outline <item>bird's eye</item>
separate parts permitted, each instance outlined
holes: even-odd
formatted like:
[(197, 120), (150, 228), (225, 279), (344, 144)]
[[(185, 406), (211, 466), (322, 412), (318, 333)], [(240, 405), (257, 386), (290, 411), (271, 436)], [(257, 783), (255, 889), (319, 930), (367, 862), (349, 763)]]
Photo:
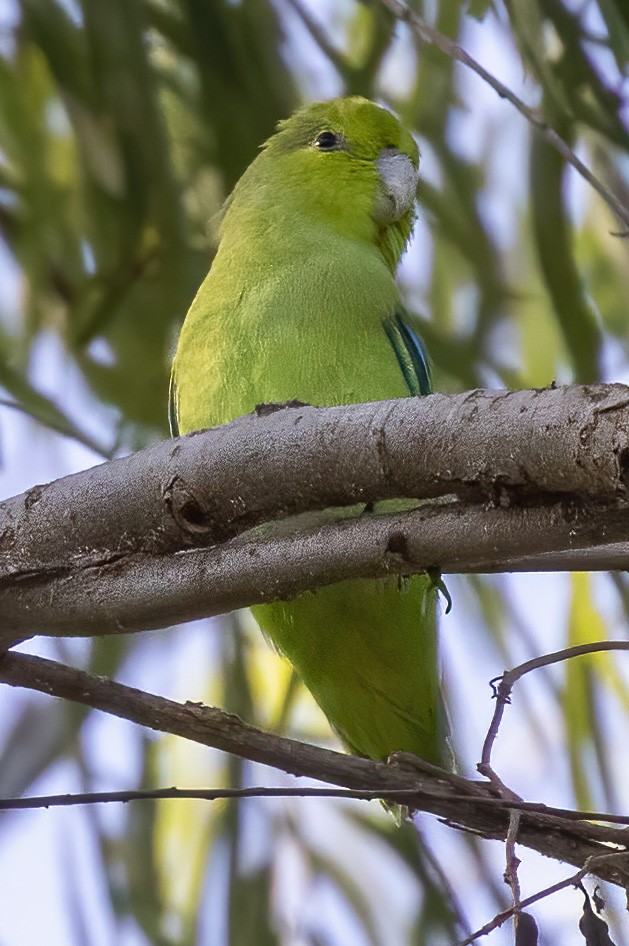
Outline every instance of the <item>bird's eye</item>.
[(330, 131), (323, 131), (314, 139), (314, 145), (318, 150), (325, 151), (329, 151), (338, 150), (342, 145), (342, 137)]

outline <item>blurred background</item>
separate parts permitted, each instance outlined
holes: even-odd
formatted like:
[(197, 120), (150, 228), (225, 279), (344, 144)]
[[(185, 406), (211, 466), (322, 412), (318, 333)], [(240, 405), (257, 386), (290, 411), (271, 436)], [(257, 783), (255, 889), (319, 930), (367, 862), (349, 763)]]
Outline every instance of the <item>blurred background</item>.
[[(507, 103), (474, 74), (414, 38), (375, 0), (0, 0), (0, 495), (4, 497), (165, 437), (169, 362), (182, 318), (212, 260), (217, 218), (223, 200), (276, 123), (302, 102), (358, 92), (391, 107), (416, 134), (422, 154), (418, 225), (399, 274), (408, 306), (421, 317), (440, 391), (628, 379), (629, 244), (612, 233), (622, 228), (599, 198)], [(410, 946), (454, 944), (509, 904), (502, 844), (475, 839), (424, 816), (399, 830), (377, 803), (266, 799), (228, 803), (168, 802), (10, 813), (0, 816), (0, 946), (40, 943), (98, 946), (245, 946)], [(624, 0), (428, 0), (409, 4), (466, 49), (554, 126), (582, 159), (629, 205), (629, 8)], [(603, 637), (626, 637), (629, 583), (625, 574), (448, 578), (454, 611), (441, 619), (444, 677), (460, 771), (472, 775), (493, 706), (487, 681), (506, 667), (557, 648)], [(281, 774), (26, 691), (0, 691), (0, 796), (138, 787), (294, 784)], [(531, 674), (517, 689), (495, 750), (500, 777), (527, 799), (560, 805), (628, 811), (627, 726), (629, 663), (626, 657), (601, 655)], [(265, 728), (337, 747), (324, 717), (245, 614), (141, 635), (98, 640), (34, 641), (23, 647), (167, 696), (216, 703)], [(578, 943), (582, 895), (570, 889), (534, 907), (544, 945)], [(523, 897), (573, 871), (520, 850)], [(629, 942), (621, 892), (606, 888), (613, 941)], [(514, 941), (509, 924), (483, 941), (496, 946)]]

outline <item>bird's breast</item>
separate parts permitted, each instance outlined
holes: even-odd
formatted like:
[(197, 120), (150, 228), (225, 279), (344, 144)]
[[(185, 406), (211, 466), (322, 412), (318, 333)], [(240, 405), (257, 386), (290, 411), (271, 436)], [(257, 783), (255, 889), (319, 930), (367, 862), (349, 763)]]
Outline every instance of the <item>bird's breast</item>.
[(194, 302), (183, 329), (175, 362), (176, 377), (179, 362), (195, 375), (194, 386), (178, 382), (181, 431), (223, 423), (254, 409), (257, 404), (295, 399), (318, 406), (406, 396), (407, 388), (383, 327), (383, 321), (396, 305), (397, 291), (389, 270), (376, 254), (345, 247), (334, 252), (314, 252), (258, 272), (255, 279), (249, 267), (244, 278), (225, 281), (212, 270)]

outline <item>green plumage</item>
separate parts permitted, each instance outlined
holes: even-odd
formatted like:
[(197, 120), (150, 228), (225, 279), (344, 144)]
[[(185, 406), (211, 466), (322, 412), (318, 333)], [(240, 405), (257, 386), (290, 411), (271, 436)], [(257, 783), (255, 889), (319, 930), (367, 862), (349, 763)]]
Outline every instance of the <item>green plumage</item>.
[[(393, 274), (412, 229), (418, 152), (414, 141), (391, 114), (364, 99), (352, 97), (305, 107), (283, 123), (242, 177), (227, 202), (217, 254), (184, 322), (173, 367), (172, 414), (181, 433), (226, 422), (262, 403), (295, 399), (318, 406), (427, 394), (429, 381), (424, 354), (402, 309)], [(411, 751), (438, 763), (443, 751), (436, 645), (435, 593), (428, 578), (420, 576), (407, 581), (350, 581), (299, 596), (294, 601), (254, 607), (254, 616), (277, 648), (289, 658), (351, 751), (379, 759), (396, 750)]]

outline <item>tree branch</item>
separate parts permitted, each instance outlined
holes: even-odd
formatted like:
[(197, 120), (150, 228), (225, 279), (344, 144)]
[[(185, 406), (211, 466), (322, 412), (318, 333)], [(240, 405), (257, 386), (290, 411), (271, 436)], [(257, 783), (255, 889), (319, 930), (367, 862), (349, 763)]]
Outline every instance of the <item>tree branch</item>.
[(508, 797), (509, 792), (494, 772), (491, 762), (491, 753), (500, 728), (506, 706), (511, 704), (511, 696), (514, 685), (523, 676), (535, 670), (560, 662), (597, 653), (629, 650), (629, 641), (615, 640), (606, 640), (576, 645), (531, 659), (505, 671), (499, 676), (490, 681), (496, 702), (494, 711), (482, 749), (480, 761), (477, 766), (478, 772), (488, 778), (497, 788), (499, 794)]
[[(0, 680), (12, 686), (26, 687), (92, 707), (162, 732), (168, 732), (204, 745), (231, 752), (243, 758), (273, 766), (293, 775), (312, 778), (356, 791), (378, 792), (393, 800), (436, 815), (454, 826), (477, 833), (487, 838), (506, 839), (510, 816), (500, 800), (494, 797), (489, 784), (470, 781), (405, 754), (398, 754), (393, 765), (335, 752), (264, 732), (225, 712), (195, 703), (180, 704), (40, 658), (17, 653), (7, 653), (0, 658)], [(610, 853), (610, 844), (620, 851), (626, 851), (626, 829), (573, 820), (541, 811), (531, 811), (523, 804), (518, 837), (519, 844), (581, 868), (598, 855)], [(624, 887), (629, 886), (629, 853), (626, 861), (600, 859), (592, 869), (603, 879)]]
[(524, 117), (592, 187), (603, 199), (625, 227), (627, 231), (617, 235), (626, 236), (629, 231), (629, 210), (594, 174), (578, 157), (574, 151), (560, 135), (533, 109), (528, 106), (520, 98), (476, 60), (462, 47), (450, 38), (429, 25), (420, 15), (398, 0), (379, 0), (398, 20), (407, 24), (414, 35), (420, 40), (438, 49), (452, 60), (459, 62), (471, 70), (490, 86), (502, 98), (510, 102)]
[[(570, 886), (577, 887), (588, 873), (598, 874), (602, 863), (608, 864), (623, 860), (626, 855), (621, 852), (612, 852), (607, 854), (596, 855), (589, 859), (577, 873), (538, 891), (520, 902), (520, 910), (528, 907)], [(461, 942), (458, 946), (468, 946), (481, 937), (489, 934), (499, 927), (516, 912), (516, 907), (511, 907), (496, 916), (488, 923)]]
[[(622, 385), (596, 385), (513, 392), (478, 391), (329, 408), (262, 409), (222, 427), (155, 445), (142, 452), (33, 489), (0, 505), (0, 638), (5, 643), (38, 633), (89, 635), (147, 629), (275, 599), (348, 578), (411, 574), (436, 566), (447, 572), (628, 567), (629, 529), (626, 472), (629, 455), (629, 388)], [(364, 504), (395, 498), (439, 500), (409, 511), (358, 515)], [(355, 504), (351, 519), (330, 511)]]

